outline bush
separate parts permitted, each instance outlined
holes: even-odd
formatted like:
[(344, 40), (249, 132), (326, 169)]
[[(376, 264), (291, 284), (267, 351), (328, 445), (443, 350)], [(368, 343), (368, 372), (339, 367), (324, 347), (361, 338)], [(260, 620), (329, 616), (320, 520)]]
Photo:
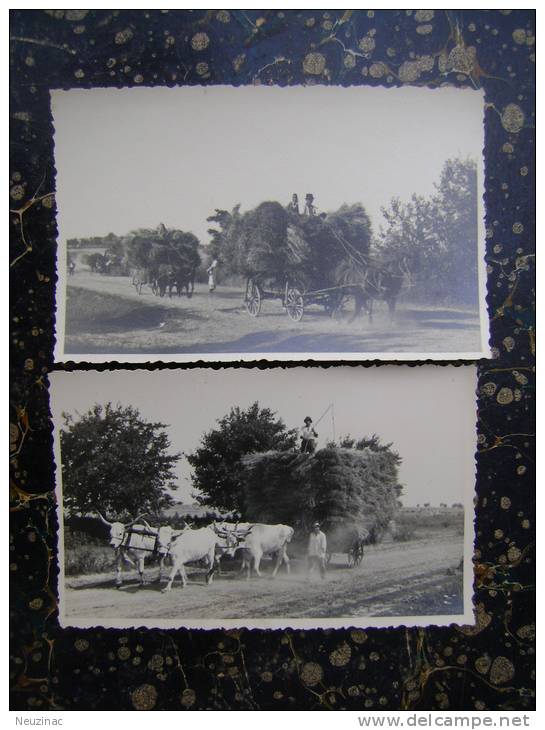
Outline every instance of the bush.
[(70, 576), (107, 572), (115, 570), (115, 557), (113, 549), (109, 545), (101, 546), (90, 544), (73, 545), (70, 549), (65, 546), (64, 560), (65, 574)]

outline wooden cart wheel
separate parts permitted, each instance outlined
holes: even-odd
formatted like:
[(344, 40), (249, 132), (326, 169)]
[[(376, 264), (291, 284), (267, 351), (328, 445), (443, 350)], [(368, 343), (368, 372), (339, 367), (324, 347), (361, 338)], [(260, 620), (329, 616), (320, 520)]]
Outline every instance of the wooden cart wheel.
[(288, 316), (294, 321), (297, 322), (301, 321), (304, 313), (304, 300), (300, 290), (295, 287), (287, 288), (285, 305)]
[(248, 314), (253, 317), (257, 317), (261, 310), (262, 299), (260, 290), (258, 285), (251, 280), (249, 280), (247, 284), (245, 302), (245, 304)]

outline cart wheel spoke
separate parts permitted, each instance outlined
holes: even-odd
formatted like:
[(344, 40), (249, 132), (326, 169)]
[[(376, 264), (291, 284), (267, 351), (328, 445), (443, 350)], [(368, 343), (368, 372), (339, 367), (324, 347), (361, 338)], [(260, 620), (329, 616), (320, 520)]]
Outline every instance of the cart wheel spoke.
[(261, 310), (262, 299), (260, 290), (258, 285), (256, 284), (250, 279), (247, 283), (245, 302), (246, 309), (249, 315), (253, 317), (257, 317)]
[(288, 315), (293, 321), (298, 322), (302, 319), (304, 312), (304, 299), (299, 289), (295, 287), (291, 287), (287, 289), (285, 306)]

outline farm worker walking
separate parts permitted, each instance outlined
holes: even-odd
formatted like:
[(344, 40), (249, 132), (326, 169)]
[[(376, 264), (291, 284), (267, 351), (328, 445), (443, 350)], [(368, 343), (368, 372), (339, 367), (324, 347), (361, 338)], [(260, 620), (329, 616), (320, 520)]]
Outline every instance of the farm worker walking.
[(304, 420), (305, 425), (302, 429), (300, 439), (301, 437), (301, 453), (307, 453), (311, 454), (314, 453), (316, 446), (315, 441), (318, 436), (318, 434), (312, 426), (312, 420), (308, 415)]
[(292, 198), (289, 204), (288, 205), (288, 210), (295, 213), (299, 214), (299, 208), (298, 195), (295, 193), (293, 193)]
[(213, 292), (216, 287), (216, 269), (218, 265), (218, 259), (214, 258), (211, 264), (207, 269), (208, 279), (209, 292)]
[(316, 216), (316, 207), (313, 203), (314, 199), (314, 195), (310, 194), (306, 194), (305, 201), (304, 215), (311, 216)]
[(319, 522), (315, 522), (312, 528), (309, 538), (307, 555), (308, 559), (308, 576), (313, 571), (314, 567), (318, 567), (322, 579), (325, 578), (326, 571), (327, 549), (327, 542), (326, 535), (321, 531)]

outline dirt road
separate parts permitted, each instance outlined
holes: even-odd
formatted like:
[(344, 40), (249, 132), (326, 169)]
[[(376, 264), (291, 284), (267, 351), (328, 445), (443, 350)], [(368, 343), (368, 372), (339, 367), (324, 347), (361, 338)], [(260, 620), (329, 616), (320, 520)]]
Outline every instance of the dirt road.
[(67, 298), (65, 352), (71, 354), (109, 354), (160, 353), (164, 354), (256, 352), (348, 352), (450, 352), (455, 353), (480, 351), (479, 321), (476, 311), (459, 308), (412, 306), (400, 300), (395, 320), (391, 321), (384, 306), (378, 303), (372, 324), (365, 315), (350, 323), (352, 305), (348, 304), (346, 316), (338, 320), (332, 319), (317, 305), (308, 306), (301, 322), (295, 323), (288, 318), (279, 301), (264, 301), (261, 313), (257, 318), (250, 317), (244, 308), (241, 288), (220, 286), (211, 296), (204, 284), (197, 284), (193, 298), (157, 298), (147, 286), (138, 296), (128, 277), (112, 277), (95, 274), (82, 270), (70, 277)]
[[(462, 598), (462, 571), (458, 569), (463, 553), (462, 537), (453, 532), (407, 543), (392, 543), (368, 548), (362, 564), (356, 569), (348, 569), (345, 556), (334, 554), (326, 579), (314, 576), (307, 582), (303, 561), (292, 560), (292, 573), (287, 575), (283, 568), (274, 580), (270, 577), (271, 561), (263, 560), (265, 576), (248, 581), (235, 570), (235, 566), (215, 578), (211, 586), (205, 584), (203, 568), (188, 569), (189, 583), (183, 590), (178, 578), (170, 593), (163, 594), (157, 581), (139, 588), (135, 574), (129, 574), (123, 589), (116, 590), (112, 576), (67, 577), (65, 589), (65, 617), (77, 624), (79, 619), (91, 619), (97, 623), (105, 619), (167, 619), (272, 618), (276, 617), (305, 618), (367, 616), (454, 615), (463, 613)], [(155, 580), (158, 574), (156, 569), (147, 571), (148, 580)]]

